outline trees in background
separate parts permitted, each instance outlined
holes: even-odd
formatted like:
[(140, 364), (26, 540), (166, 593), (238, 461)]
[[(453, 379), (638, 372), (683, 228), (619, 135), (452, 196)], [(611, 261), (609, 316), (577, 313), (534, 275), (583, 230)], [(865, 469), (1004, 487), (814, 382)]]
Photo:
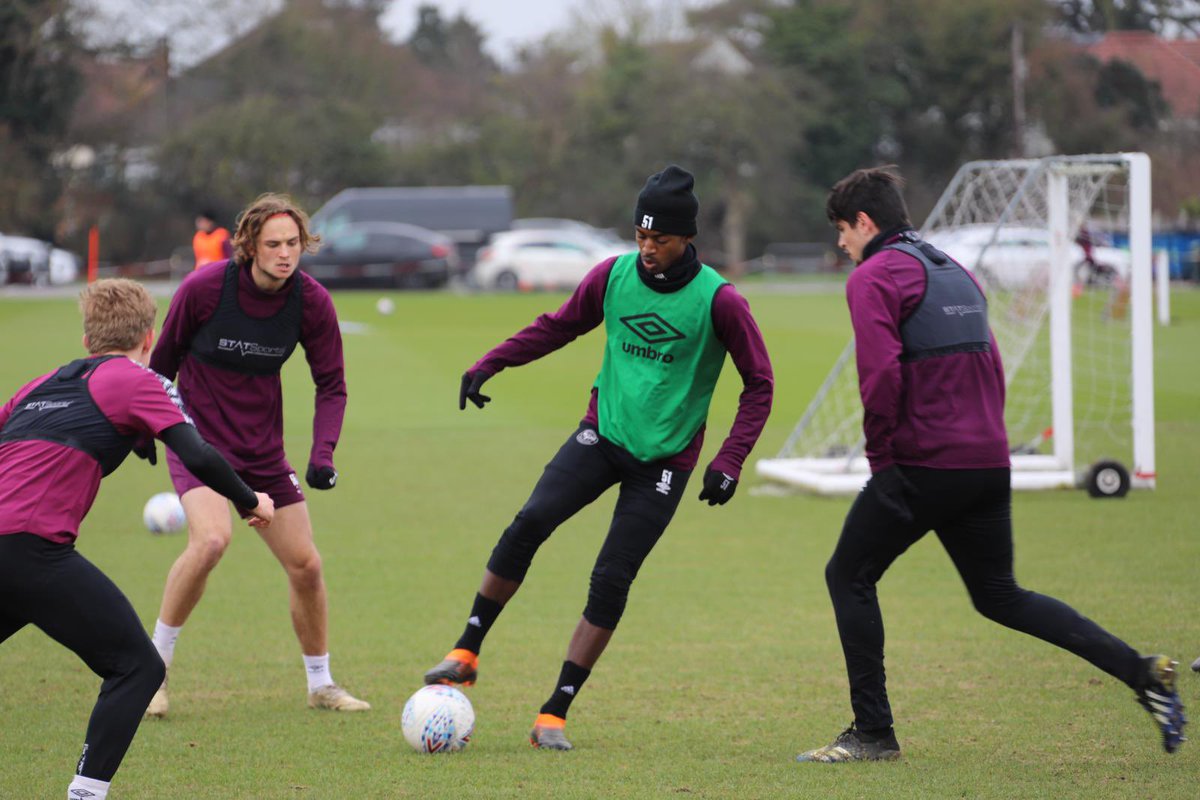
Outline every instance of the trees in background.
[(10, 0), (0, 5), (0, 230), (18, 231), (45, 238), (53, 237), (57, 207), (62, 193), (62, 181), (53, 163), (53, 154), (62, 147), (74, 104), (81, 90), (81, 79), (73, 58), (81, 49), (67, 0)]
[[(92, 129), (96, 163), (66, 180), (51, 167), (73, 143), (63, 133), (81, 82), (75, 64), (92, 57), (73, 32), (70, 0), (16, 0), (0, 7), (0, 156), (0, 229), (49, 234), (71, 207), (87, 206), (105, 229), (106, 251), (118, 260), (164, 256), (189, 239), (195, 209), (212, 205), (231, 223), (234, 212), (261, 191), (288, 191), (312, 211), (340, 188), (355, 185), (511, 184), (521, 215), (572, 217), (623, 230), (629, 226), (632, 199), (646, 174), (674, 161), (696, 172), (702, 202), (701, 246), (711, 260), (736, 265), (771, 241), (829, 237), (821, 206), (829, 184), (856, 167), (894, 161), (904, 167), (915, 217), (921, 217), (961, 161), (1012, 156), (1028, 146), (1014, 108), (1024, 99), (1029, 125), (1064, 153), (1161, 145), (1177, 159), (1196, 158), (1161, 125), (1170, 112), (1154, 84), (1120, 61), (1102, 65), (1085, 57), (1062, 32), (1093, 33), (1117, 27), (1184, 30), (1195, 21), (1195, 3), (1156, 0), (723, 0), (688, 13), (686, 25), (653, 11), (652, 0), (596, 0), (588, 21), (528, 46), (504, 66), (492, 59), (480, 29), (464, 15), (446, 19), (432, 3), (418, 7), (415, 28), (404, 42), (391, 41), (379, 27), (385, 0), (291, 0), (253, 25), (242, 23), (226, 46), (133, 104), (116, 129)], [(1018, 24), (1030, 62), (1020, 97), (1014, 95), (1013, 35)]]
[(1182, 31), (1200, 33), (1200, 6), (1190, 0), (1053, 0), (1052, 4), (1060, 17), (1072, 30), (1082, 33), (1092, 33), (1122, 30), (1144, 30), (1172, 34)]

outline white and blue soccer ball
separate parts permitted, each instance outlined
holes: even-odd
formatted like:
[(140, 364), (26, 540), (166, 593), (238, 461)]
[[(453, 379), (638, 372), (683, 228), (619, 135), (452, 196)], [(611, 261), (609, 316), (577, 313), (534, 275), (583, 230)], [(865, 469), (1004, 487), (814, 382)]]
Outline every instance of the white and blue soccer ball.
[(474, 729), (475, 713), (469, 700), (460, 690), (446, 685), (436, 684), (423, 687), (412, 695), (405, 704), (401, 720), (402, 731), (405, 739), (417, 752), (432, 754), (460, 751), (467, 746)]
[(184, 509), (178, 496), (171, 492), (164, 492), (153, 495), (146, 503), (143, 510), (143, 521), (147, 529), (153, 534), (162, 534), (178, 532), (186, 526), (187, 521)]

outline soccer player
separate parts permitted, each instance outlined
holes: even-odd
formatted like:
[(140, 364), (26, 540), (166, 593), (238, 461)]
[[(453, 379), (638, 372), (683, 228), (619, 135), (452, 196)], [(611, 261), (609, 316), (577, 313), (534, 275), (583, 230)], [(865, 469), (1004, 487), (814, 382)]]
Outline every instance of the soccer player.
[(584, 419), (549, 463), (531, 495), (494, 547), (462, 636), (444, 660), (425, 674), (425, 683), (470, 684), (476, 681), (479, 649), (500, 612), (521, 586), (536, 550), (556, 528), (615, 484), (620, 486), (612, 521), (592, 572), (587, 602), (568, 647), (555, 688), (537, 716), (529, 739), (536, 748), (571, 750), (564, 731), (568, 710), (612, 636), (625, 607), (629, 589), (642, 564), (672, 518), (700, 454), (711, 397), (727, 352), (742, 377), (744, 388), (730, 434), (704, 473), (700, 500), (723, 505), (733, 497), (742, 465), (765, 425), (773, 397), (773, 374), (765, 345), (745, 299), (713, 269), (699, 262), (693, 243), (698, 209), (693, 176), (674, 164), (649, 178), (640, 192), (634, 217), (638, 251), (606, 260), (593, 268), (558, 312), (545, 314), (489, 352), (462, 375), (459, 409), (469, 400), (481, 409), (491, 399), (480, 391), (486, 381), (505, 368), (519, 366), (551, 353), (603, 323), (606, 334), (605, 354)]
[[(287, 574), (293, 626), (302, 651), (310, 707), (346, 711), (362, 711), (371, 708), (334, 682), (329, 666), (326, 587), (304, 494), (284, 451), (281, 368), (299, 343), (304, 349), (316, 390), (313, 438), (305, 479), (312, 489), (333, 490), (338, 476), (332, 460), (347, 403), (342, 346), (334, 305), (326, 289), (297, 267), (302, 252), (314, 252), (320, 240), (309, 232), (307, 215), (285, 196), (264, 193), (240, 214), (234, 239), (235, 257), (197, 269), (185, 278), (173, 298), (149, 365), (161, 374), (178, 379), (179, 390), (201, 434), (220, 450), (249, 485), (271, 496), (277, 509), (273, 524), (258, 531)], [(228, 546), (233, 532), (227, 501), (206, 487), (177, 459), (169, 458), (170, 474), (188, 517), (188, 545), (169, 571), (153, 641), (169, 670), (180, 630), (201, 598), (208, 578)], [(166, 680), (146, 711), (149, 716), (163, 717), (169, 710)]]
[(156, 305), (145, 288), (129, 279), (100, 280), (82, 291), (83, 343), (89, 355), (31, 381), (0, 409), (0, 643), (30, 623), (78, 655), (103, 681), (89, 721), (81, 754), (66, 797), (102, 800), (134, 736), (148, 702), (163, 678), (164, 667), (128, 600), (110, 579), (74, 549), (80, 525), (95, 499), (101, 479), (115, 470), (132, 450), (154, 462), (154, 437), (161, 439), (188, 468), (250, 516), (250, 525), (265, 526), (274, 518), (271, 497), (253, 492), (214, 449), (204, 442), (186, 416), (171, 383), (143, 366), (152, 346)]
[(1009, 451), (1004, 422), (1005, 381), (1000, 355), (988, 324), (986, 297), (971, 275), (951, 259), (919, 238), (910, 223), (898, 175), (886, 168), (858, 170), (835, 185), (827, 200), (826, 213), (839, 232), (838, 244), (857, 265), (845, 289), (855, 338), (867, 457), (873, 474), (851, 507), (825, 573), (847, 666), (854, 721), (830, 744), (798, 755), (800, 761), (830, 762), (895, 759), (901, 756), (885, 686), (882, 620), (875, 586), (892, 562), (929, 531), (935, 531), (962, 578), (977, 610), (985, 617), (1068, 650), (1130, 686), (1158, 724), (1166, 751), (1174, 752), (1183, 739), (1184, 713), (1175, 685), (1175, 662), (1164, 656), (1140, 656), (1135, 650), (1058, 600), (1021, 588), (1014, 579)]

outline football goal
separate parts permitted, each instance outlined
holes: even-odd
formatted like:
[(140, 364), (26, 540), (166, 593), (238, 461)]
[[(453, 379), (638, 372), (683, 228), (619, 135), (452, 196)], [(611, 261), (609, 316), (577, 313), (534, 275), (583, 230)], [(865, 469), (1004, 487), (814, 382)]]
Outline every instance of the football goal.
[[(1123, 495), (1128, 488), (1153, 488), (1155, 479), (1152, 343), (1152, 286), (1150, 162), (1143, 153), (968, 162), (954, 176), (921, 229), (922, 236), (952, 256), (975, 275), (987, 292), (990, 322), (1005, 365), (1007, 386), (1006, 423), (1012, 455), (1014, 490), (1085, 486), (1095, 496)], [(757, 461), (757, 473), (774, 481), (825, 495), (858, 491), (869, 476), (862, 432), (862, 415), (852, 341), (844, 349), (776, 458)]]

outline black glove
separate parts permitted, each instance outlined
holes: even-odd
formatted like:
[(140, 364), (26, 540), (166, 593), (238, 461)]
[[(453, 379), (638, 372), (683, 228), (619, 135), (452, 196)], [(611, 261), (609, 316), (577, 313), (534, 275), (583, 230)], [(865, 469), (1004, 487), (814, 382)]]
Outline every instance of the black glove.
[(132, 448), (132, 452), (138, 457), (147, 460), (153, 467), (157, 462), (155, 439), (148, 437), (139, 442)]
[(723, 505), (731, 499), (737, 488), (738, 480), (719, 470), (710, 467), (706, 470), (703, 481), (703, 488), (699, 495), (699, 500), (706, 500), (710, 506)]
[(309, 463), (306, 474), (306, 482), (312, 488), (318, 490), (328, 490), (335, 487), (338, 476), (337, 471), (331, 466), (319, 466)]
[(482, 409), (486, 403), (491, 401), (490, 396), (482, 395), (480, 390), (484, 383), (492, 376), (480, 369), (473, 372), (469, 371), (463, 374), (460, 387), (459, 402), (460, 410), (465, 410), (467, 400), (470, 399), (478, 408)]
[(905, 476), (898, 465), (893, 465), (874, 474), (871, 478), (869, 484), (886, 510), (893, 514), (900, 521), (907, 523), (913, 521), (913, 514), (908, 504), (907, 497), (915, 494), (915, 489)]

